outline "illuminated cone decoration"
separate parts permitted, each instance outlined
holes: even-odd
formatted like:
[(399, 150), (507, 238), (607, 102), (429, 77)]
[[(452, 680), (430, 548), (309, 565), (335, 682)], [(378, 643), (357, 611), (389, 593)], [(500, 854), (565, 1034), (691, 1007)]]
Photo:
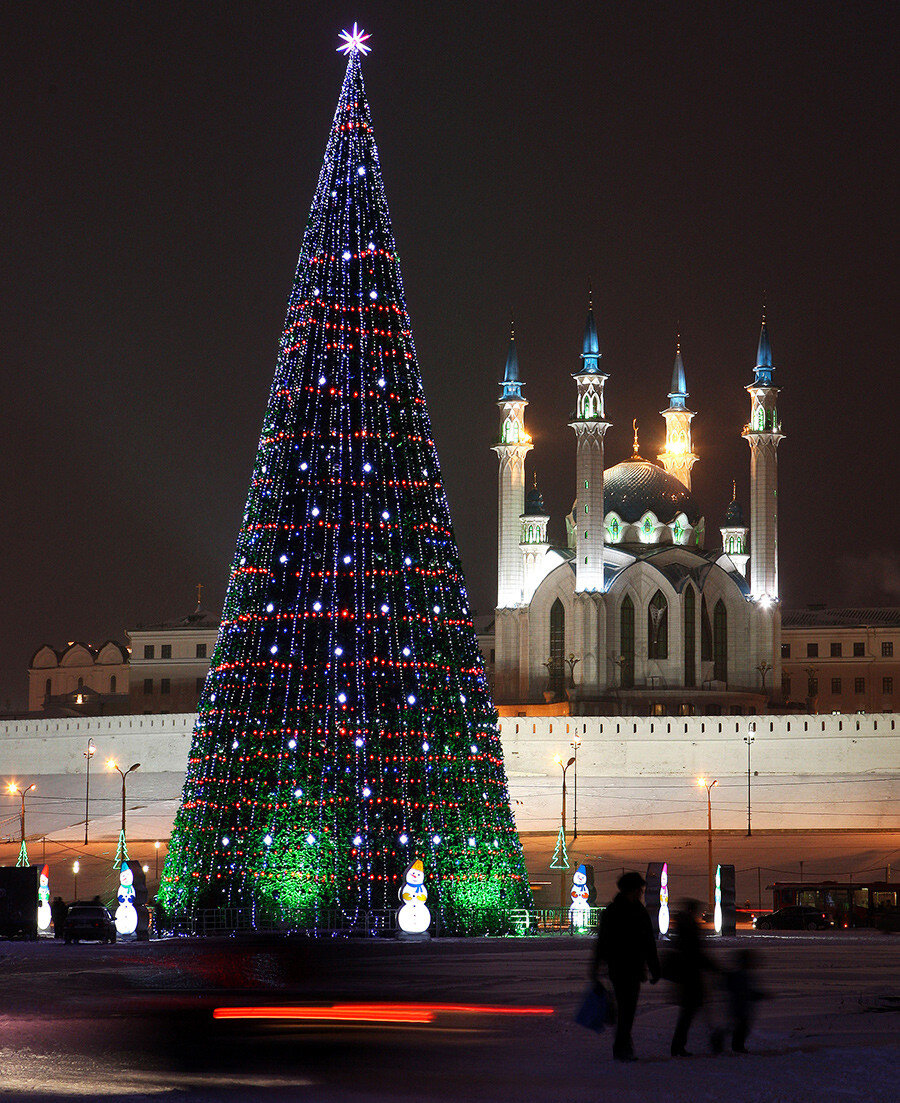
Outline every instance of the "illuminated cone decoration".
[(417, 362), (361, 70), (362, 41), (353, 30), (348, 65), (302, 247), (215, 650), (199, 707), (181, 805), (168, 854), (159, 897), (174, 915), (214, 906), (240, 906), (310, 928), (372, 910), (395, 909), (405, 870), (418, 855), (426, 859), (429, 904), (444, 930), (462, 933), (497, 929), (507, 909), (530, 905), (530, 891), (509, 803), (496, 717), (478, 650)]

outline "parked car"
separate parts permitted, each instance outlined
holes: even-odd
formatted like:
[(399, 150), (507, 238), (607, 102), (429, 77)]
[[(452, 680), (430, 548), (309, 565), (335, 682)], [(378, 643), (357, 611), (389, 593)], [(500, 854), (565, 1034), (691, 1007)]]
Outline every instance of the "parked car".
[(116, 930), (114, 921), (105, 907), (101, 905), (76, 903), (70, 908), (63, 925), (63, 936), (66, 944), (83, 940), (116, 943)]
[(803, 906), (797, 905), (782, 908), (765, 915), (756, 918), (754, 925), (756, 930), (767, 930), (771, 929), (780, 930), (820, 930), (831, 929), (834, 925), (822, 911), (811, 906)]

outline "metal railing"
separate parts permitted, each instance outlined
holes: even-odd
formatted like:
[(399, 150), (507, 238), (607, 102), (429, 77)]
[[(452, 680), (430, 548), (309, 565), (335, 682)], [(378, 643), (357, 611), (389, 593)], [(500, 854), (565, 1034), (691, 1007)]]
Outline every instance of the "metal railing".
[[(297, 935), (361, 937), (395, 937), (398, 933), (396, 909), (377, 910), (350, 914), (336, 908), (296, 915), (278, 915), (253, 908), (216, 908), (199, 910), (189, 915), (156, 917), (155, 927), (158, 934), (204, 937), (262, 934), (267, 935)], [(602, 909), (594, 907), (589, 909), (583, 925), (573, 925), (568, 908), (506, 909), (502, 911), (472, 910), (454, 920), (435, 914), (429, 932), (432, 937), (484, 936), (489, 937), (551, 935), (573, 936), (593, 933)]]

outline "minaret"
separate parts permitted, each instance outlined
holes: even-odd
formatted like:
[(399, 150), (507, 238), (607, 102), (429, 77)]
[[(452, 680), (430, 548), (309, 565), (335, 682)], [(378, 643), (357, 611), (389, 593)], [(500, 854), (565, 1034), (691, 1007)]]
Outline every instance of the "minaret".
[(747, 563), (750, 557), (748, 551), (748, 527), (743, 524), (743, 516), (741, 508), (736, 496), (736, 484), (733, 482), (733, 497), (725, 515), (724, 524), (721, 529), (723, 551), (733, 561), (739, 572), (746, 577)]
[(524, 410), (527, 403), (521, 392), (523, 384), (519, 379), (514, 329), (511, 324), (510, 342), (501, 394), (498, 404), (500, 411), (500, 432), (499, 443), (492, 447), (499, 457), (498, 504), (498, 581), (497, 608), (517, 607), (523, 603), (524, 563), (519, 545), (521, 537), (521, 518), (524, 511), (525, 457), (533, 446), (524, 426)]
[(778, 576), (777, 504), (777, 447), (783, 436), (778, 418), (776, 404), (779, 389), (772, 384), (773, 369), (771, 349), (764, 315), (761, 327), (754, 381), (747, 388), (751, 398), (750, 422), (743, 431), (751, 450), (750, 489), (750, 571), (749, 582), (752, 597), (765, 605), (779, 599)]
[(603, 547), (603, 500), (604, 436), (610, 425), (605, 419), (604, 385), (608, 376), (599, 369), (600, 352), (596, 326), (591, 303), (586, 325), (581, 358), (583, 362), (582, 370), (573, 374), (577, 387), (577, 403), (574, 418), (570, 424), (577, 437), (576, 470), (577, 483), (575, 528), (576, 576), (575, 592), (604, 592)]
[(533, 487), (526, 496), (525, 509), (521, 519), (521, 535), (520, 550), (523, 558), (524, 580), (523, 600), (526, 604), (530, 602), (542, 577), (541, 569), (543, 560), (550, 546), (547, 539), (547, 528), (549, 520), (535, 476)]
[(691, 486), (691, 468), (698, 458), (692, 451), (690, 423), (695, 414), (686, 407), (686, 400), (688, 396), (679, 337), (677, 341), (676, 356), (673, 372), (669, 407), (661, 412), (666, 422), (666, 434), (665, 451), (657, 457), (667, 473), (676, 478), (690, 490)]

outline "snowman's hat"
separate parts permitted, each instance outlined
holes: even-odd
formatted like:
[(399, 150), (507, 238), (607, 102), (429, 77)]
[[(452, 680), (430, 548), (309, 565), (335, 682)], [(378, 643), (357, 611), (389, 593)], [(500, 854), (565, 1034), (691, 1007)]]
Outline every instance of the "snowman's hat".
[(418, 859), (412, 863), (407, 870), (407, 874), (413, 871), (416, 871), (424, 875), (424, 869), (423, 862)]

